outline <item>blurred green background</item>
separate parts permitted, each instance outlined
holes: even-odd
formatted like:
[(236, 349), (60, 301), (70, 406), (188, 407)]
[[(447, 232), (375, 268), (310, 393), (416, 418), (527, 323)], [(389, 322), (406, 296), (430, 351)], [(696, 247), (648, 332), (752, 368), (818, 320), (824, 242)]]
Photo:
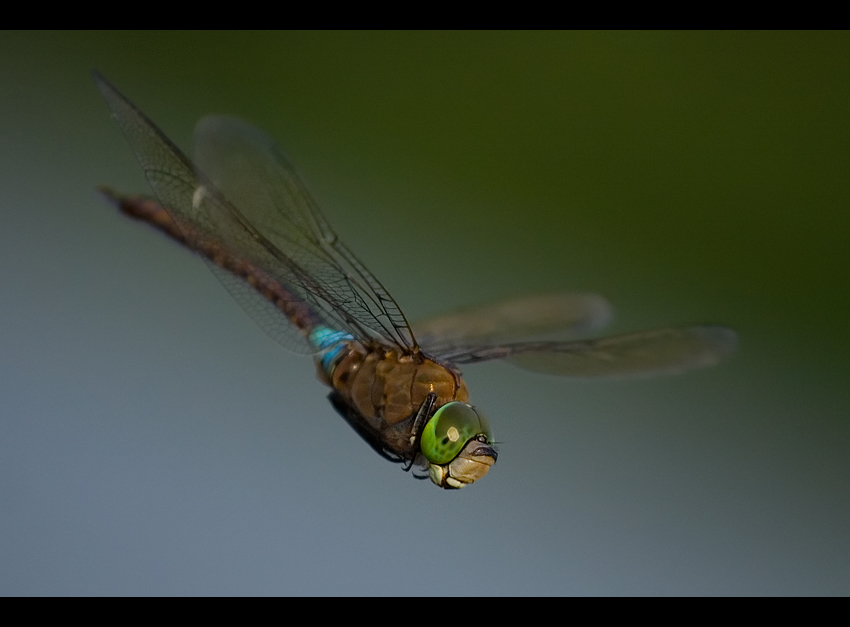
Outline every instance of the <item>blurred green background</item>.
[[(847, 594), (850, 589), (850, 369), (849, 365), (850, 251), (850, 40), (845, 33), (36, 33), (0, 33), (0, 533), (0, 594)], [(575, 290), (603, 293), (618, 309), (612, 332), (696, 322), (723, 322), (740, 332), (740, 352), (723, 366), (674, 378), (577, 383), (492, 363), (464, 369), (474, 402), (487, 412), (501, 446), (499, 463), (483, 482), (459, 493), (445, 493), (381, 460), (333, 413), (309, 359), (284, 352), (252, 324), (199, 260), (110, 210), (93, 192), (98, 183), (144, 192), (145, 179), (88, 74), (98, 68), (188, 152), (194, 122), (208, 112), (238, 115), (265, 129), (288, 150), (340, 234), (386, 285), (412, 318), (528, 292)]]

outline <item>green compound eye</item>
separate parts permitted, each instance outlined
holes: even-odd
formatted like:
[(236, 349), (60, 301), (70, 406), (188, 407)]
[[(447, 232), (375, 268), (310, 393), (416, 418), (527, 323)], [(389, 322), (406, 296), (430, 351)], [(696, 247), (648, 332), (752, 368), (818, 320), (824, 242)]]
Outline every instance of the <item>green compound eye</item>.
[(480, 434), (484, 434), (491, 441), (489, 425), (485, 417), (468, 404), (458, 401), (454, 401), (442, 406), (425, 426), (422, 434), (420, 447), (422, 452), (431, 463), (438, 464), (446, 464), (455, 458), (461, 451), (468, 441)]

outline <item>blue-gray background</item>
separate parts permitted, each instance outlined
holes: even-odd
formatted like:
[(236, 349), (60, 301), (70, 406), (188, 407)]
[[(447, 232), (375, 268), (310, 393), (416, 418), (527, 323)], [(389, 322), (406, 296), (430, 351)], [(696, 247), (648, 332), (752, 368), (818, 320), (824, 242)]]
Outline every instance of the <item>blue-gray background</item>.
[[(850, 184), (850, 44), (848, 33), (260, 34), (1, 34), (0, 46), (0, 594), (846, 594), (850, 588), (850, 295)], [(612, 332), (691, 322), (724, 322), (740, 332), (741, 352), (723, 367), (667, 379), (578, 383), (491, 364), (465, 369), (473, 400), (488, 412), (501, 445), (501, 459), (485, 481), (461, 492), (445, 493), (379, 459), (331, 410), (309, 359), (284, 352), (253, 325), (199, 260), (107, 207), (92, 191), (100, 183), (143, 192), (145, 181), (89, 76), (98, 68), (187, 150), (194, 122), (207, 112), (239, 115), (266, 129), (287, 148), (337, 229), (414, 318), (475, 302), (553, 290), (599, 291), (618, 308)]]

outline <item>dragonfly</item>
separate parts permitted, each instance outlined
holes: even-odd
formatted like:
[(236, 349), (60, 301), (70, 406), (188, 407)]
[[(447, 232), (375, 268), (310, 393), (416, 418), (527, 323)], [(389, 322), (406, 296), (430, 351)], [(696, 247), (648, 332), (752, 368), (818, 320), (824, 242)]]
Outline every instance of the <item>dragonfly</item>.
[(334, 408), (378, 454), (444, 489), (460, 489), (483, 478), (499, 457), (487, 415), (472, 403), (459, 367), (499, 359), (528, 370), (570, 377), (619, 377), (677, 373), (718, 363), (734, 352), (737, 342), (735, 331), (720, 325), (674, 326), (596, 339), (538, 339), (554, 331), (593, 333), (610, 319), (611, 308), (601, 296), (584, 293), (559, 293), (531, 296), (461, 310), (411, 325), (401, 308), (380, 281), (339, 238), (279, 145), (264, 132), (241, 119), (219, 116), (204, 117), (195, 128), (194, 159), (190, 160), (146, 115), (96, 70), (93, 78), (143, 170), (155, 197), (121, 194), (103, 186), (102, 193), (126, 215), (149, 224), (201, 257), (241, 306), (266, 333), (289, 350), (313, 356), (319, 380), (332, 389), (328, 396)]

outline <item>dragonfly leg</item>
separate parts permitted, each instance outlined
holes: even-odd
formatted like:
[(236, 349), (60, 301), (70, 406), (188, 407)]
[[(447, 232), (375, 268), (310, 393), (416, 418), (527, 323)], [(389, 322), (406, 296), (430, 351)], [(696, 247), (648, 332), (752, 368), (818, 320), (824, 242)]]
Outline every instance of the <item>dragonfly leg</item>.
[(412, 429), (411, 442), (411, 450), (413, 453), (406, 463), (404, 470), (409, 471), (413, 465), (416, 458), (425, 424), (432, 415), (437, 396), (434, 392), (430, 392), (420, 407), (415, 417)]

